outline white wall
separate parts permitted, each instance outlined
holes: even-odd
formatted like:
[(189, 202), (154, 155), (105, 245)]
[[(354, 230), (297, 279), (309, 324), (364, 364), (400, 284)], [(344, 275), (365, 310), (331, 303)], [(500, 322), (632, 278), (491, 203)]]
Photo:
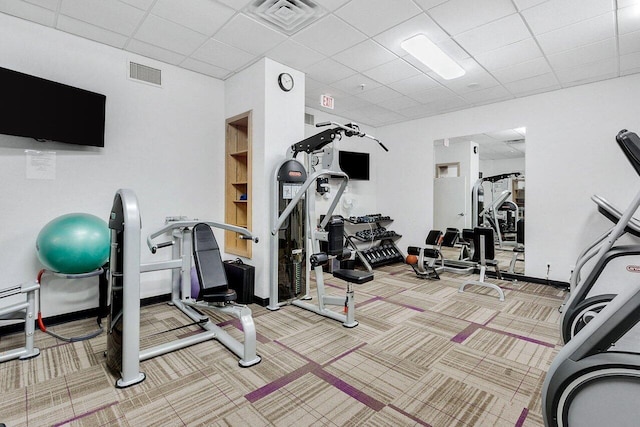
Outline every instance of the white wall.
[[(270, 245), (272, 221), (271, 195), (273, 190), (273, 173), (277, 163), (285, 158), (287, 147), (304, 138), (304, 74), (271, 60), (264, 58), (226, 81), (226, 116), (230, 117), (251, 110), (253, 123), (252, 148), (253, 205), (251, 232), (260, 238), (260, 243), (253, 244), (251, 260), (244, 260), (256, 268), (255, 286), (254, 295), (266, 299), (269, 295)], [(294, 79), (294, 89), (286, 93), (280, 89), (277, 82), (278, 75), (283, 72), (289, 72)]]
[[(640, 109), (637, 100), (640, 95), (640, 74), (624, 77), (479, 107), (385, 127), (377, 130), (390, 147), (395, 167), (381, 170), (378, 192), (379, 198), (392, 207), (399, 231), (403, 234), (402, 245), (419, 243), (432, 225), (432, 211), (433, 140), (459, 135), (466, 135), (519, 127), (527, 127), (526, 184), (527, 220), (526, 224), (527, 258), (525, 275), (545, 277), (547, 260), (551, 264), (550, 279), (567, 281), (578, 252), (608, 225), (596, 212), (590, 198), (591, 194), (601, 194), (618, 206), (626, 206), (635, 195), (638, 178), (615, 143), (615, 136), (620, 129), (638, 130)], [(411, 181), (423, 184), (413, 192), (402, 191)]]
[[(80, 147), (57, 143), (39, 143), (31, 139), (0, 135), (0, 175), (2, 179), (0, 221), (4, 225), (0, 234), (0, 289), (34, 279), (41, 266), (36, 256), (35, 243), (38, 232), (51, 219), (69, 212), (87, 212), (107, 220), (116, 189), (131, 188), (137, 193), (142, 215), (143, 237), (164, 224), (165, 215), (179, 215), (218, 220), (223, 219), (224, 181), (224, 86), (221, 81), (12, 17), (0, 13), (0, 57), (5, 67), (107, 95), (105, 145), (103, 149)], [(57, 279), (52, 282), (45, 279), (42, 290), (43, 316), (49, 316), (98, 306), (96, 279), (80, 282)], [(54, 151), (56, 155), (56, 178), (52, 180), (26, 180), (25, 149)], [(163, 88), (131, 81), (127, 77), (129, 60), (162, 69)], [(169, 283), (162, 273), (142, 275), (142, 297), (170, 292)], [(152, 256), (145, 246), (141, 249), (143, 262), (162, 259), (163, 253)]]

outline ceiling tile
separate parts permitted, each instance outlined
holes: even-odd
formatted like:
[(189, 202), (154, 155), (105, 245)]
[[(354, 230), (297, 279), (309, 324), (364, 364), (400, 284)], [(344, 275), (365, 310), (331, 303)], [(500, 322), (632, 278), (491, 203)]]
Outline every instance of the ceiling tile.
[(522, 20), (519, 14), (514, 14), (453, 37), (458, 43), (472, 55), (476, 55), (503, 47), (508, 45), (531, 37), (529, 31)]
[(295, 69), (301, 70), (324, 59), (325, 56), (317, 52), (290, 39), (287, 40), (266, 53), (267, 57), (276, 61), (287, 65)]
[(356, 96), (344, 95), (335, 101), (335, 109), (343, 111), (349, 111), (365, 107), (371, 105), (371, 103), (363, 99)]
[(54, 11), (56, 11), (59, 3), (59, 0), (25, 0), (26, 2)]
[(611, 12), (600, 16), (586, 20), (546, 33), (542, 34), (537, 37), (538, 42), (544, 53), (548, 55), (575, 48), (609, 38), (614, 37), (615, 19), (615, 13)]
[(640, 72), (640, 52), (631, 53), (631, 54), (620, 56), (620, 68), (621, 74), (625, 74), (631, 71)]
[(305, 72), (307, 76), (311, 77), (311, 78), (323, 83), (330, 84), (356, 74), (356, 71), (329, 58), (323, 60), (305, 68), (301, 71)]
[(85, 22), (76, 20), (67, 16), (61, 15), (58, 19), (56, 28), (63, 31), (70, 33), (105, 44), (119, 48), (123, 48), (128, 40), (126, 36), (89, 24)]
[(631, 53), (640, 51), (640, 30), (635, 32), (626, 34), (619, 36), (619, 51), (620, 55), (623, 55)]
[(640, 0), (617, 0), (618, 9), (619, 8), (623, 8), (636, 4), (640, 4)]
[(52, 27), (55, 21), (55, 13), (50, 10), (34, 5), (25, 2), (12, 0), (0, 0), (0, 12), (35, 22), (44, 25)]
[(237, 71), (256, 59), (257, 57), (248, 53), (213, 39), (209, 39), (190, 56), (193, 58), (226, 69), (233, 71)]
[(191, 58), (186, 58), (183, 62), (179, 64), (181, 67), (220, 79), (224, 79), (231, 75), (231, 72), (222, 68), (199, 61)]
[(60, 13), (71, 17), (124, 35), (131, 36), (138, 26), (144, 17), (145, 12), (139, 9), (121, 2), (94, 0), (63, 0), (60, 9)]
[(440, 28), (430, 17), (423, 13), (406, 21), (400, 25), (387, 30), (374, 37), (376, 41), (397, 55), (405, 55), (406, 51), (400, 47), (401, 42), (415, 35), (420, 34), (426, 35), (429, 39), (435, 43), (450, 38), (447, 33)]
[(490, 132), (486, 132), (485, 135), (494, 140), (493, 144), (497, 144), (502, 145), (506, 141), (512, 141), (522, 139), (523, 136), (517, 130), (513, 129), (508, 129), (504, 130)]
[(422, 9), (426, 11), (445, 2), (449, 0), (415, 0), (415, 1)]
[(552, 71), (546, 59), (541, 57), (535, 59), (493, 71), (492, 74), (497, 80), (503, 84), (536, 76), (549, 73)]
[(398, 98), (401, 94), (385, 86), (381, 86), (370, 90), (364, 91), (356, 96), (373, 103), (379, 104), (394, 98)]
[(511, 0), (494, 0), (490, 1), (464, 0), (451, 0), (429, 10), (430, 16), (434, 19), (451, 35), (456, 35), (499, 19), (516, 12), (516, 10)]
[(430, 77), (423, 74), (418, 75), (389, 84), (389, 87), (405, 95), (409, 95), (427, 90), (428, 89), (436, 87), (440, 87), (439, 83), (438, 83)]
[(121, 1), (142, 10), (147, 11), (151, 5), (152, 5), (155, 0), (119, 0)]
[(314, 0), (315, 2), (326, 9), (330, 11), (333, 11), (342, 6), (350, 0)]
[(367, 40), (332, 56), (333, 59), (349, 67), (358, 71), (365, 71), (393, 60), (397, 57), (388, 50), (372, 40)]
[(481, 105), (483, 104), (501, 101), (513, 98), (513, 95), (506, 90), (503, 86), (495, 86), (490, 88), (466, 93), (461, 96), (470, 103), (476, 105)]
[(420, 71), (402, 59), (396, 59), (364, 72), (365, 75), (385, 85), (420, 74)]
[(185, 55), (189, 55), (205, 42), (207, 36), (162, 18), (150, 14), (133, 36), (135, 39), (140, 41)]
[(521, 11), (545, 2), (550, 0), (514, 0), (515, 3), (517, 8)]
[(533, 77), (513, 82), (508, 83), (504, 85), (512, 94), (522, 96), (561, 88), (558, 81), (553, 73), (549, 73), (547, 74)]
[(218, 2), (230, 7), (236, 10), (240, 10), (242, 9), (249, 4), (251, 0), (217, 0)]
[(403, 95), (402, 96), (390, 99), (384, 101), (384, 106), (389, 109), (393, 111), (397, 111), (403, 109), (416, 106), (421, 104), (419, 102), (407, 96)]
[(330, 56), (335, 54), (359, 43), (367, 38), (364, 34), (357, 30), (333, 15), (329, 15), (303, 29), (291, 37), (292, 39), (308, 47)]
[(614, 0), (551, 0), (521, 12), (534, 34), (542, 34), (551, 31), (595, 17), (614, 10)]
[[(422, 13), (422, 10), (416, 6), (414, 2), (410, 0), (396, 0), (392, 1), (384, 0), (353, 0), (336, 11), (335, 14), (361, 31), (369, 36), (373, 36), (380, 33), (389, 28), (409, 19), (414, 16)], [(364, 20), (363, 12), (367, 15)]]
[(582, 46), (578, 48), (565, 51), (556, 54), (548, 55), (547, 58), (552, 67), (557, 68), (568, 68), (588, 63), (616, 57), (616, 38), (610, 38), (588, 45)]
[(441, 87), (436, 87), (428, 90), (408, 95), (413, 99), (425, 104), (429, 104), (434, 102), (438, 100), (450, 98), (457, 95), (447, 88)]
[(171, 64), (176, 65), (184, 60), (185, 56), (169, 50), (165, 49), (136, 40), (130, 40), (126, 48), (127, 50), (153, 59)]
[(217, 32), (214, 37), (215, 39), (256, 55), (260, 55), (276, 46), (287, 39), (284, 35), (240, 13), (234, 17)]
[(579, 66), (570, 68), (565, 68), (556, 70), (556, 74), (560, 82), (564, 85), (568, 83), (580, 82), (586, 80), (592, 81), (592, 79), (597, 78), (599, 79), (615, 77), (617, 73), (617, 58), (611, 58), (606, 60), (587, 64), (583, 64)]
[(640, 30), (640, 4), (632, 5), (632, 6), (620, 9), (617, 11), (618, 15), (618, 34), (625, 34), (636, 31)]
[(371, 90), (381, 86), (381, 84), (361, 74), (356, 74), (341, 80), (335, 82), (330, 85), (351, 95), (356, 95), (360, 94), (365, 91)]
[(326, 94), (324, 95), (329, 95), (333, 97), (338, 101), (345, 98), (352, 96), (340, 90), (333, 87), (326, 85), (321, 86), (314, 89), (308, 90), (304, 96), (307, 96), (317, 100), (319, 103), (321, 95)]
[(217, 31), (236, 13), (233, 9), (218, 3), (207, 0), (183, 0), (179, 2), (172, 0), (157, 0), (151, 11), (154, 14), (199, 32), (208, 36), (212, 36)]
[(533, 38), (529, 38), (513, 43), (491, 51), (474, 56), (476, 60), (489, 71), (495, 70), (520, 63), (537, 58), (542, 56), (542, 52)]

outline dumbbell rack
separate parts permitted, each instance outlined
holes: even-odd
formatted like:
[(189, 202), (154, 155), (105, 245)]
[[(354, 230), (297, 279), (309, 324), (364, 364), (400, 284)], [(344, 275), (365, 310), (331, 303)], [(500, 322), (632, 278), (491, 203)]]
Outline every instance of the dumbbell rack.
[[(382, 224), (387, 224), (393, 221), (393, 219), (377, 214), (360, 217), (352, 217), (345, 220), (345, 225), (350, 225), (357, 226), (361, 229), (353, 234), (349, 234), (345, 226), (345, 237), (348, 246), (355, 251), (356, 257), (368, 271), (372, 271), (374, 268), (395, 263), (404, 262), (405, 256), (396, 245), (394, 241), (402, 236), (392, 231), (385, 229)], [(369, 247), (363, 249), (363, 243), (370, 243)], [(365, 226), (369, 228), (361, 227)]]

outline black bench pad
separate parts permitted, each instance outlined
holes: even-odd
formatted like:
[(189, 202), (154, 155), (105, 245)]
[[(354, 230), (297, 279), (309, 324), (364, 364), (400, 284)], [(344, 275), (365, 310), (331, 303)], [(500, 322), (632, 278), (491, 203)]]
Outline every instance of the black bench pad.
[(362, 284), (373, 280), (374, 276), (372, 272), (356, 270), (344, 269), (338, 269), (333, 271), (333, 276), (348, 282), (358, 284)]

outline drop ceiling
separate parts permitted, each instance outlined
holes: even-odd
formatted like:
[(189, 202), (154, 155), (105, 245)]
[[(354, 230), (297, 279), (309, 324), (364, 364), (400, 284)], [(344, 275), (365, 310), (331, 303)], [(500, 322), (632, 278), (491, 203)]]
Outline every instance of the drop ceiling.
[[(640, 0), (317, 0), (312, 19), (293, 29), (278, 29), (267, 20), (256, 17), (254, 0), (0, 0), (0, 12), (224, 80), (264, 57), (269, 58), (306, 73), (306, 106), (320, 109), (320, 94), (329, 94), (335, 98), (335, 109), (330, 112), (364, 124), (380, 126), (617, 77), (640, 72)], [(402, 41), (418, 33), (424, 33), (467, 71), (463, 77), (445, 81), (399, 48)], [(290, 12), (307, 6), (308, 0), (262, 0), (278, 20), (297, 20)]]
[[(495, 160), (520, 159), (525, 157), (526, 150), (525, 146), (526, 128), (517, 128), (499, 131), (448, 138), (446, 142), (449, 146), (460, 143), (476, 142), (479, 146), (479, 160)], [(441, 139), (434, 141), (435, 147), (445, 145), (445, 140)]]

